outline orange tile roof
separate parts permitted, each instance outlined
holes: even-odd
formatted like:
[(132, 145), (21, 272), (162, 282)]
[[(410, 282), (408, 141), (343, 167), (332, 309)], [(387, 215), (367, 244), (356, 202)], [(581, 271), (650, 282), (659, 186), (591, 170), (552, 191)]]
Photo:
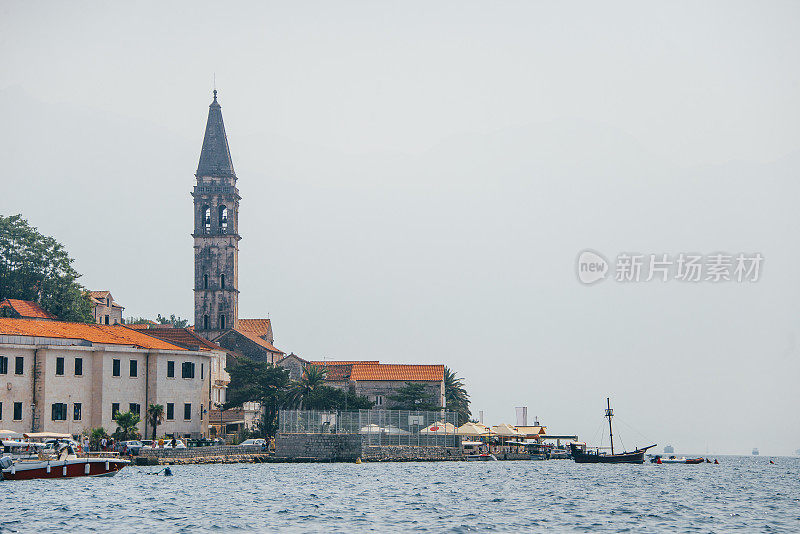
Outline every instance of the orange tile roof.
[(348, 365), (357, 364), (373, 364), (371, 365), (379, 364), (379, 361), (329, 361), (312, 361), (308, 363), (312, 365), (327, 366)]
[(442, 381), (444, 378), (444, 365), (417, 365), (395, 364), (369, 364), (359, 363), (353, 365), (350, 379), (356, 381)]
[(260, 337), (268, 334), (271, 329), (271, 319), (238, 319), (237, 330), (250, 332)]
[(147, 329), (141, 331), (145, 334), (175, 344), (179, 345), (191, 350), (225, 350), (219, 346), (209, 341), (186, 328), (165, 327), (151, 326)]
[(325, 379), (329, 381), (345, 381), (350, 379), (352, 372), (353, 364), (329, 365), (323, 365), (312, 363), (308, 366), (318, 366), (325, 370)]
[(36, 302), (14, 299), (6, 299), (0, 303), (0, 307), (10, 307), (23, 318), (57, 319), (56, 317), (42, 309)]
[(280, 354), (285, 354), (284, 352), (276, 348), (272, 344), (265, 340), (250, 332), (237, 329), (234, 330), (248, 339), (263, 347), (272, 352)]
[(184, 350), (184, 348), (144, 334), (121, 325), (106, 325), (75, 323), (58, 321), (41, 321), (29, 319), (16, 319), (0, 318), (0, 335), (41, 337), (85, 340), (92, 343), (133, 346), (147, 349)]

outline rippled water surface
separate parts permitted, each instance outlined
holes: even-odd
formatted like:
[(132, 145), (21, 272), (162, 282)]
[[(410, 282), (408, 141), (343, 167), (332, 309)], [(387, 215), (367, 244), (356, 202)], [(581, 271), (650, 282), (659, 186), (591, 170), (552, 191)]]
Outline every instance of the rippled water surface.
[(173, 467), (174, 477), (146, 476), (157, 468), (129, 467), (113, 478), (0, 482), (0, 532), (112, 531), (145, 532), (225, 531), (230, 529), (347, 532), (372, 530), (381, 531), (475, 532), (533, 530), (719, 532), (800, 532), (800, 458), (780, 458), (771, 466), (767, 458), (721, 457), (721, 465), (579, 465), (567, 460), (544, 461), (356, 464), (244, 464)]

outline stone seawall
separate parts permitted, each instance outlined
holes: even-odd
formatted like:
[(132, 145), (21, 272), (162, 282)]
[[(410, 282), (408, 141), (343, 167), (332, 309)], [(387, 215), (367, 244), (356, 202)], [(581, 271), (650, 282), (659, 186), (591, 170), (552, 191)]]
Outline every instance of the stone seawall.
[(276, 438), (276, 458), (291, 460), (322, 461), (354, 461), (361, 456), (361, 436), (357, 434), (301, 434), (279, 434)]
[(378, 462), (424, 461), (459, 461), (464, 459), (462, 452), (459, 448), (453, 448), (442, 446), (416, 446), (401, 445), (397, 446), (363, 446), (362, 457), (363, 461)]
[(220, 446), (198, 447), (179, 449), (142, 449), (139, 453), (139, 457), (152, 458), (175, 458), (219, 457), (261, 454), (264, 452), (260, 445), (239, 445), (237, 446)]

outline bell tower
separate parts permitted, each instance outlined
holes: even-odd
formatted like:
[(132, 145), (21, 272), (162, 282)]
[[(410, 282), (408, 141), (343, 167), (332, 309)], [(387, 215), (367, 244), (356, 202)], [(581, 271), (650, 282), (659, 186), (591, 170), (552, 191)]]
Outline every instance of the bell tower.
[(238, 233), (238, 214), (240, 197), (236, 185), (237, 178), (234, 171), (216, 89), (213, 92), (213, 101), (210, 105), (203, 143), (196, 175), (196, 184), (192, 193), (194, 201), (194, 231), (195, 283), (194, 287), (195, 303), (195, 332), (212, 341), (224, 332), (238, 326), (238, 243), (241, 238)]

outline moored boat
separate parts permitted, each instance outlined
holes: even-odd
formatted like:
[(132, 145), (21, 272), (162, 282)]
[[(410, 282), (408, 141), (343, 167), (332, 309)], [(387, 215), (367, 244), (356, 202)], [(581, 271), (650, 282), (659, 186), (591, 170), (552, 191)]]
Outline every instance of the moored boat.
[(613, 411), (610, 407), (610, 399), (607, 397), (607, 408), (605, 412), (605, 417), (608, 418), (611, 449), (610, 453), (600, 451), (599, 448), (592, 450), (587, 448), (585, 443), (570, 443), (570, 449), (573, 460), (577, 463), (628, 463), (643, 464), (646, 451), (651, 448), (656, 446), (655, 444), (645, 447), (636, 449), (630, 452), (615, 453), (614, 447), (612, 423)]
[(71, 446), (63, 446), (56, 458), (45, 458), (34, 460), (21, 460), (15, 461), (7, 456), (0, 458), (0, 477), (4, 480), (24, 480), (48, 478), (70, 478), (88, 476), (113, 476), (124, 467), (130, 464), (128, 460), (117, 458), (96, 458), (92, 457), (78, 458)]
[(668, 457), (670, 458), (665, 458), (659, 455), (657, 455), (650, 459), (651, 463), (662, 464), (700, 464), (705, 462), (704, 458), (687, 458), (685, 457), (677, 458), (674, 456)]

